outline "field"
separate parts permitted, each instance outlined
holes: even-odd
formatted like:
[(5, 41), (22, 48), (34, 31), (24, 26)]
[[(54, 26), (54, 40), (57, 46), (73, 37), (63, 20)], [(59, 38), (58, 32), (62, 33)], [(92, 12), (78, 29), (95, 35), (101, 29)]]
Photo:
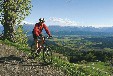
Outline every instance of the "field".
[(65, 56), (67, 56), (70, 63), (80, 64), (89, 66), (94, 67), (93, 70), (94, 68), (99, 69), (103, 69), (103, 70), (111, 73), (113, 70), (112, 66), (113, 64), (113, 36), (82, 36), (72, 35), (69, 35), (65, 36), (53, 36), (55, 37), (51, 40), (48, 41), (50, 41), (49, 44), (51, 41), (51, 45), (53, 43), (57, 44), (55, 45), (50, 46), (55, 50), (53, 51), (63, 54)]
[(112, 44), (113, 40), (113, 39), (112, 35), (111, 37), (103, 36), (105, 37), (101, 37), (97, 36), (99, 37), (93, 36), (76, 36), (72, 35), (74, 36), (66, 36), (54, 37), (53, 41), (54, 41), (59, 45), (65, 47), (67, 47), (74, 50), (75, 49), (86, 49), (84, 48), (91, 49), (102, 49), (100, 50), (104, 49), (108, 49), (111, 50), (109, 49), (113, 50), (113, 42)]
[[(113, 42), (112, 44), (113, 40), (113, 36), (89, 36), (73, 35), (60, 35), (58, 36), (54, 35), (52, 39), (47, 40), (46, 42), (52, 49), (54, 53), (57, 53), (61, 55), (58, 57), (62, 59), (60, 60), (62, 61), (56, 59), (55, 62), (57, 61), (57, 63), (55, 63), (57, 67), (61, 67), (61, 66), (65, 67), (61, 69), (65, 70), (65, 68), (67, 68), (66, 70), (70, 72), (71, 75), (72, 73), (72, 75), (76, 73), (76, 72), (80, 72), (81, 73), (82, 71), (84, 75), (85, 72), (85, 75), (90, 75), (86, 73), (89, 73), (87, 72), (91, 73), (91, 76), (97, 76), (97, 74), (99, 74), (98, 76), (108, 76), (108, 74), (113, 74)], [(62, 60), (66, 60), (62, 58), (65, 57), (69, 60), (68, 61), (67, 60), (65, 64)], [(70, 68), (71, 69), (76, 69), (76, 70), (71, 72)], [(75, 68), (73, 67), (77, 67), (80, 69)], [(77, 74), (79, 75), (83, 76), (81, 74)], [(28, 41), (31, 43), (30, 41), (33, 41), (31, 40)], [(106, 74), (107, 72), (107, 75), (102, 75), (105, 74)], [(29, 39), (31, 39), (30, 37)], [(68, 63), (69, 61), (69, 65)]]
[[(47, 65), (50, 67), (54, 69), (55, 67), (61, 74), (61, 70), (62, 72), (61, 76), (64, 76), (63, 74), (65, 74), (65, 76), (108, 76), (112, 76), (113, 74), (113, 52), (112, 43), (111, 41), (113, 40), (112, 37), (107, 37), (87, 36), (80, 36), (72, 35), (70, 36), (53, 36), (53, 38), (46, 41), (47, 44), (52, 48), (53, 54), (53, 63), (51, 65)], [(30, 49), (28, 48), (23, 48), (23, 45), (19, 45), (9, 42), (7, 40), (5, 41), (0, 41), (9, 45), (9, 44), (14, 46), (16, 47), (25, 53), (29, 53)], [(27, 61), (20, 63), (19, 66), (22, 64), (27, 63), (28, 65)], [(29, 38), (29, 42), (32, 43), (32, 38)], [(26, 72), (22, 72), (22, 71), (18, 73), (20, 74), (24, 74)], [(8, 51), (5, 49), (3, 50), (4, 54), (6, 54), (4, 50)], [(45, 68), (47, 68), (45, 72), (46, 72), (48, 68), (46, 65)], [(39, 70), (38, 66), (35, 70)], [(99, 46), (96, 45), (101, 44), (101, 47)], [(3, 48), (2, 44), (1, 46), (1, 50)], [(1, 59), (4, 61), (6, 61), (2, 59), (4, 58), (3, 56)], [(16, 50), (11, 50), (14, 51), (16, 52)], [(29, 68), (29, 66), (25, 67), (28, 68)], [(103, 42), (107, 42), (106, 44)], [(11, 51), (11, 55), (12, 57), (12, 53)], [(36, 61), (38, 61), (39, 62), (37, 58)], [(7, 57), (5, 57), (5, 58), (9, 58)], [(37, 63), (36, 63), (37, 65), (39, 64)], [(50, 68), (49, 71), (51, 71)], [(10, 66), (12, 67), (11, 64)], [(39, 66), (42, 67), (44, 66)], [(2, 68), (1, 70), (3, 71)], [(21, 56), (20, 54), (19, 56)], [(20, 67), (19, 69), (21, 69)], [(39, 73), (41, 73), (40, 71)], [(17, 74), (16, 72), (15, 74)], [(33, 72), (32, 74), (34, 74)], [(9, 56), (9, 53), (8, 54)]]

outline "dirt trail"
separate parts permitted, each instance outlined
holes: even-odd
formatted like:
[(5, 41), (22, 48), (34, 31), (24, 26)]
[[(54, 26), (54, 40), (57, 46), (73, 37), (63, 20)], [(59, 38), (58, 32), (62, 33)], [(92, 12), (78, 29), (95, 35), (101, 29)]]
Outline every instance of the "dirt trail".
[(21, 51), (16, 49), (15, 47), (6, 45), (1, 43), (0, 44), (0, 76), (65, 76), (65, 74), (58, 68), (51, 65), (53, 64), (44, 64), (40, 62), (37, 60), (27, 59), (28, 55)]

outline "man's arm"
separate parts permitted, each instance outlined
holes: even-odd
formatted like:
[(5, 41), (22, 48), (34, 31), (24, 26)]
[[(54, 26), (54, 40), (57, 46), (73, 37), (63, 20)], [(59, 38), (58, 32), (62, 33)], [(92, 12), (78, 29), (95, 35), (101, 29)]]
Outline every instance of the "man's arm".
[(43, 26), (46, 32), (50, 37), (51, 35), (51, 34), (48, 28), (44, 23)]

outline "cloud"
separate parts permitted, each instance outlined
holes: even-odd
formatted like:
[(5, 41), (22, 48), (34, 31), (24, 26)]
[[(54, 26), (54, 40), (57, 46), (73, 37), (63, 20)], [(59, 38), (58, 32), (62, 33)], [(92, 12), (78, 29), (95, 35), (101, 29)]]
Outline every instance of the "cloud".
[(58, 18), (54, 17), (50, 17), (49, 20), (50, 21), (54, 22), (60, 24), (58, 25), (67, 26), (65, 25), (70, 26), (70, 25), (73, 26), (77, 26), (79, 24), (77, 22), (73, 21), (70, 20), (66, 18), (67, 19)]
[(98, 28), (101, 27), (112, 27), (113, 25), (113, 24), (94, 24), (90, 25), (90, 26)]
[(53, 24), (57, 24), (61, 26), (71, 26), (84, 27), (97, 27), (95, 28), (103, 27), (113, 27), (113, 24), (82, 24), (84, 23), (80, 24), (82, 23), (77, 23), (76, 21), (72, 21), (66, 18), (67, 19), (58, 18), (54, 17), (50, 17), (49, 20), (50, 21), (55, 23)]
[(22, 21), (21, 23), (22, 25), (25, 24), (33, 25), (34, 23), (29, 22), (25, 21)]

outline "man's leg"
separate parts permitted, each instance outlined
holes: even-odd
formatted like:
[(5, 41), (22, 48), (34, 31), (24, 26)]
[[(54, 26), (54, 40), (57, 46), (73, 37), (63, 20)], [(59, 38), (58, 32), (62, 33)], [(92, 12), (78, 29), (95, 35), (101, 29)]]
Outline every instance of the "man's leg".
[(42, 36), (41, 39), (40, 45), (42, 46), (44, 44), (44, 40)]
[[(41, 50), (40, 49), (39, 45), (41, 44), (39, 42), (36, 38), (35, 42), (36, 46), (36, 51), (35, 52), (39, 54)], [(37, 55), (37, 54), (36, 53), (36, 55)]]
[(35, 41), (36, 49), (38, 49), (38, 40), (36, 38)]

